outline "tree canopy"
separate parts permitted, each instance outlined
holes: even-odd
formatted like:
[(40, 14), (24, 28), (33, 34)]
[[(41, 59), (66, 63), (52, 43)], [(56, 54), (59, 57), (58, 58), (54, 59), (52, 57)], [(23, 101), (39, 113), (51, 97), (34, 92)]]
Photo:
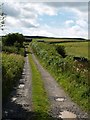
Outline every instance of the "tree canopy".
[(3, 43), (3, 45), (10, 46), (14, 46), (12, 45), (18, 46), (18, 44), (21, 48), (23, 45), (23, 41), (25, 40), (23, 35), (18, 33), (10, 33), (4, 36), (2, 41)]

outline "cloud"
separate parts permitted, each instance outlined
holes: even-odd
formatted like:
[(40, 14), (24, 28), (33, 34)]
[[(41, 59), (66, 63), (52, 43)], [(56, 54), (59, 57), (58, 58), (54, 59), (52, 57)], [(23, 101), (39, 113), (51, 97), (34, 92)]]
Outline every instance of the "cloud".
[(41, 3), (29, 3), (25, 5), (24, 4), (24, 9), (26, 9), (28, 11), (32, 11), (40, 15), (46, 14), (49, 15), (56, 15), (57, 11), (57, 9), (52, 6), (48, 6), (47, 4)]
[[(61, 3), (60, 2), (44, 3), (46, 2), (42, 3), (24, 2), (17, 2), (13, 1), (15, 2), (9, 2), (4, 4), (4, 9), (3, 7), (4, 13), (5, 11), (7, 15), (6, 20), (6, 26), (7, 30), (5, 31), (9, 32), (13, 31), (17, 32), (18, 31), (24, 33), (22, 34), (35, 35), (42, 35), (46, 36), (61, 37), (87, 37), (87, 25), (88, 21), (87, 16), (88, 16), (87, 11), (87, 4), (81, 3)], [(47, 23), (46, 24), (44, 20), (44, 23), (40, 24), (39, 18), (43, 20), (44, 19), (43, 16), (45, 15), (53, 18), (53, 17), (57, 16), (57, 18), (59, 14), (66, 14), (65, 11), (68, 11), (68, 13), (72, 13), (71, 19), (65, 20), (60, 23), (64, 25), (62, 28), (61, 26), (57, 28), (56, 26), (59, 24), (54, 21), (53, 20), (53, 24), (58, 24), (56, 25), (52, 26), (51, 27), (49, 23), (50, 21)], [(74, 15), (74, 21), (72, 18)], [(47, 18), (48, 20), (48, 17)], [(60, 17), (59, 18), (60, 20)]]
[(21, 11), (20, 6), (21, 5), (14, 3), (15, 4), (8, 2), (10, 3), (4, 3), (2, 7), (2, 11), (5, 11), (3, 12), (9, 16), (16, 17), (20, 14), (20, 9)]
[(66, 26), (70, 26), (74, 24), (74, 21), (72, 20), (67, 20), (65, 23)]
[(31, 27), (38, 27), (40, 25), (37, 23), (34, 22), (36, 21), (25, 19), (23, 19), (19, 22), (21, 22), (22, 26), (26, 27), (27, 29)]
[(88, 10), (88, 2), (82, 2), (84, 1), (81, 2), (77, 1), (79, 2), (75, 1), (73, 2), (69, 1), (71, 2), (67, 2), (63, 1), (65, 2), (49, 2), (45, 3), (49, 6), (52, 6), (56, 8), (59, 7), (57, 8), (65, 7), (70, 8), (74, 8), (79, 10), (83, 12), (87, 12)]
[(12, 28), (13, 29), (15, 27), (21, 27), (21, 23), (19, 19), (18, 18), (10, 17), (12, 16), (7, 16), (5, 23), (6, 27), (8, 26)]
[(81, 27), (88, 29), (88, 25), (86, 21), (82, 20), (77, 20), (76, 23), (78, 25)]
[[(63, 0), (65, 1), (61, 0), (25, 0), (21, 1), (23, 0), (18, 0), (18, 2), (26, 2), (24, 3), (29, 2), (39, 2), (37, 3), (44, 2), (90, 2), (87, 0)], [(3, 2), (16, 2), (16, 0), (3, 0)]]

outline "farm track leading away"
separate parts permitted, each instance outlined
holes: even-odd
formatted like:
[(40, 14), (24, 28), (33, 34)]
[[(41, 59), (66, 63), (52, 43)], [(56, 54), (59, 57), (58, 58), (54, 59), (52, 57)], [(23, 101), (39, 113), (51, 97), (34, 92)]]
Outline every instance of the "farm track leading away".
[(54, 118), (77, 118), (81, 120), (81, 119), (88, 118), (88, 117), (87, 113), (83, 112), (79, 107), (80, 106), (77, 106), (74, 102), (73, 103), (69, 97), (64, 91), (57, 83), (51, 75), (42, 67), (36, 58), (34, 54), (32, 54), (33, 59), (36, 65), (42, 76), (42, 80), (43, 79), (46, 91), (47, 91), (48, 97), (51, 103), (51, 111), (50, 115)]
[[(33, 120), (33, 115), (34, 113), (32, 109), (32, 87), (31, 83), (32, 77), (31, 70), (28, 59), (28, 54), (25, 58), (25, 63), (22, 75), (22, 77), (17, 85), (11, 94), (7, 102), (3, 107), (3, 119), (1, 120)], [(66, 94), (63, 90), (56, 82), (52, 76), (42, 67), (38, 61), (33, 53), (32, 54), (32, 58), (41, 74), (48, 97), (51, 104), (51, 112), (49, 114), (56, 120), (62, 118), (80, 118), (80, 120), (88, 117), (87, 113), (82, 112), (80, 108), (74, 103), (71, 100)]]

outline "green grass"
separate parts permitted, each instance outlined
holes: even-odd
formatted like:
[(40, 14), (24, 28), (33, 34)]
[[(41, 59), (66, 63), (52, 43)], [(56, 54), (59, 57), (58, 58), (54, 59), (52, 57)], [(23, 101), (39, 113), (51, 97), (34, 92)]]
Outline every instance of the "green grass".
[(68, 77), (64, 75), (60, 75), (60, 76), (59, 80), (57, 76), (55, 76), (57, 81), (59, 84), (60, 85), (63, 87), (66, 92), (68, 92), (68, 93), (72, 100), (78, 104), (82, 109), (83, 110), (88, 112), (88, 110), (90, 110), (89, 106), (89, 102), (88, 99), (89, 99), (88, 95), (85, 94), (85, 91), (87, 91), (87, 85), (82, 85), (77, 83), (75, 80)]
[(66, 53), (69, 55), (74, 55), (75, 56), (88, 58), (88, 42), (69, 42), (71, 43), (67, 42), (69, 43), (59, 43), (59, 45), (61, 45), (65, 46)]
[(32, 71), (32, 98), (33, 106), (33, 110), (35, 114), (34, 118), (32, 119), (39, 120), (50, 120), (51, 119), (52, 120), (48, 114), (49, 112), (49, 106), (50, 108), (48, 98), (45, 90), (41, 75), (36, 66), (34, 62), (33, 61), (31, 54), (29, 54), (29, 59)]

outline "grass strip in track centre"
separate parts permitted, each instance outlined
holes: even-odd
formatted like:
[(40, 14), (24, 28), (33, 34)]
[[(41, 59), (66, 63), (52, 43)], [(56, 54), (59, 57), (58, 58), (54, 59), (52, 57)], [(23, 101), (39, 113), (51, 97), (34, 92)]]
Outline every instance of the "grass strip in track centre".
[(35, 114), (34, 113), (34, 118), (32, 119), (39, 120), (52, 120), (51, 116), (49, 116), (48, 112), (49, 114), (49, 106), (50, 108), (48, 98), (44, 88), (44, 85), (42, 80), (41, 75), (38, 70), (32, 58), (31, 54), (29, 54), (29, 61), (31, 66), (32, 72), (32, 98), (33, 106), (33, 110)]

